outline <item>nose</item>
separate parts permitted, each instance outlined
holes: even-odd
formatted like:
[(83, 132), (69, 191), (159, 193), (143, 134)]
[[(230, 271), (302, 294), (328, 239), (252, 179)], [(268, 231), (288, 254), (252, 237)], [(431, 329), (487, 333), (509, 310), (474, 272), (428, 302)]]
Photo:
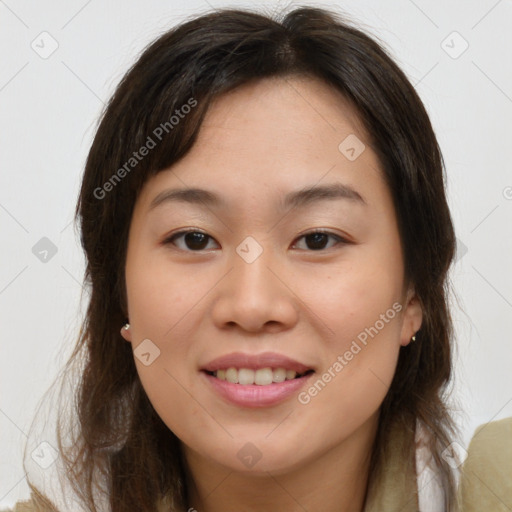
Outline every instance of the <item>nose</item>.
[(262, 252), (254, 261), (246, 260), (235, 251), (230, 257), (228, 265), (230, 270), (216, 287), (217, 293), (212, 311), (213, 322), (221, 329), (233, 329), (237, 326), (241, 329), (248, 332), (277, 332), (291, 328), (297, 323), (299, 301), (293, 290), (293, 284), (290, 273), (285, 271), (283, 262), (278, 263), (269, 249)]

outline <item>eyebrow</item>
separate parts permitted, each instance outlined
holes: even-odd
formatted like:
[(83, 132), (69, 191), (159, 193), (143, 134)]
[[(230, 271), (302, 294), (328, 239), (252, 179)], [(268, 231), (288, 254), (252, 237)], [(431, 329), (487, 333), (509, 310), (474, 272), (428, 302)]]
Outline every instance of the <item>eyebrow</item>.
[[(363, 205), (367, 204), (363, 197), (356, 190), (349, 186), (341, 183), (334, 183), (328, 185), (308, 187), (291, 192), (287, 194), (281, 204), (283, 209), (302, 207), (309, 205), (313, 203), (326, 200), (347, 199)], [(150, 202), (149, 211), (163, 204), (171, 202), (182, 202), (206, 206), (218, 207), (226, 204), (222, 198), (213, 192), (199, 188), (181, 188), (164, 190), (159, 194)]]

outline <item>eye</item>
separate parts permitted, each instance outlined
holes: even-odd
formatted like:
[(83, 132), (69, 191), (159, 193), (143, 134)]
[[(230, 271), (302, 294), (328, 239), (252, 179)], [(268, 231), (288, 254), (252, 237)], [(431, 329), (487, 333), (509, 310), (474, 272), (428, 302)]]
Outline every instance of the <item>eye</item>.
[[(173, 235), (164, 240), (163, 245), (172, 244), (183, 250), (191, 252), (199, 252), (206, 249), (208, 245), (208, 239), (213, 240), (213, 238), (203, 232), (195, 230), (184, 230)], [(348, 241), (336, 234), (322, 230), (317, 230), (304, 234), (297, 240), (304, 239), (306, 243), (306, 249), (317, 251), (330, 248), (339, 243), (348, 243)], [(180, 238), (184, 242), (185, 246), (176, 243)], [(329, 239), (336, 241), (327, 248)]]
[[(311, 250), (317, 251), (332, 247), (338, 243), (348, 243), (348, 241), (338, 235), (335, 234), (328, 231), (320, 230), (316, 230), (305, 234), (298, 238), (306, 240), (306, 246)], [(337, 242), (328, 247), (326, 247), (329, 238), (337, 240)]]
[[(164, 245), (171, 244), (178, 246), (178, 248), (184, 250), (188, 250), (192, 252), (197, 252), (206, 249), (208, 239), (214, 240), (207, 234), (200, 231), (194, 230), (184, 230), (186, 231), (181, 231), (164, 240)], [(179, 239), (182, 237), (186, 247), (180, 246), (174, 242)]]

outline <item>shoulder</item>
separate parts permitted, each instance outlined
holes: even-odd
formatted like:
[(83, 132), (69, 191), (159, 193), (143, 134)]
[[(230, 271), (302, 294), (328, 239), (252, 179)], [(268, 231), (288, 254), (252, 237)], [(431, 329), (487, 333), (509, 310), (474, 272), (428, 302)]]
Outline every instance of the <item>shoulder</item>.
[(56, 508), (51, 505), (46, 499), (37, 495), (31, 494), (31, 498), (26, 500), (22, 500), (17, 502), (12, 509), (4, 509), (0, 510), (0, 512), (58, 512)]
[(1, 509), (0, 512), (36, 512), (36, 509), (34, 504), (32, 500), (22, 500), (24, 501), (19, 501), (15, 504), (14, 508), (11, 508)]
[(475, 512), (483, 510), (491, 510), (497, 512), (511, 511), (512, 505), (512, 417), (481, 425), (477, 428), (472, 438), (467, 451), (467, 457), (462, 467), (460, 489), (462, 508), (463, 512)]
[[(27, 500), (19, 501), (15, 504), (14, 508), (10, 508), (0, 509), (0, 512), (58, 512), (54, 507), (50, 505), (46, 505), (38, 500), (33, 497)], [(166, 512), (174, 509), (172, 507), (172, 500), (168, 497), (164, 497), (159, 504), (156, 512)]]

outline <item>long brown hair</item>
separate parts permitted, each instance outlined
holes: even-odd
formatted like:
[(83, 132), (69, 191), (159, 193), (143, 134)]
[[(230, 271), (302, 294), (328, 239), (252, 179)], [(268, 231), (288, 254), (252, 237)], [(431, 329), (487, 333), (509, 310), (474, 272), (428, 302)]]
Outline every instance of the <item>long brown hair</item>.
[[(325, 81), (341, 92), (356, 109), (370, 137), (369, 143), (378, 157), (393, 199), (402, 243), (406, 279), (413, 282), (423, 310), (423, 323), (415, 342), (401, 349), (394, 379), (382, 405), (369, 478), (377, 485), (385, 462), (383, 454), (392, 423), (399, 422), (412, 431), (419, 420), (431, 435), (429, 446), (439, 470), (446, 497), (445, 511), (453, 510), (455, 493), (451, 470), (440, 454), (450, 443), (456, 430), (445, 403), (445, 391), (451, 375), (451, 349), (452, 327), (447, 301), (447, 273), (454, 254), (454, 232), (445, 194), (444, 162), (428, 116), (416, 91), (382, 45), (337, 14), (320, 8), (302, 7), (276, 17), (239, 9), (222, 9), (189, 20), (163, 34), (147, 47), (124, 77), (103, 112), (87, 161), (76, 211), (86, 263), (85, 284), (90, 293), (86, 316), (70, 362), (80, 361), (80, 379), (72, 410), (78, 426), (71, 448), (59, 440), (59, 449), (65, 461), (67, 476), (89, 511), (95, 511), (94, 485), (99, 474), (105, 482), (105, 492), (113, 512), (155, 511), (160, 500), (167, 495), (174, 510), (185, 508), (187, 490), (179, 441), (155, 412), (139, 381), (130, 344), (122, 340), (119, 330), (127, 319), (124, 267), (132, 212), (140, 189), (150, 177), (174, 164), (192, 148), (209, 105), (214, 98), (250, 81), (269, 77), (308, 76)], [(150, 145), (155, 143), (145, 157), (131, 160), (141, 147)], [(177, 111), (186, 112), (177, 123), (170, 119)], [(410, 442), (408, 457), (414, 457), (414, 442)]]

